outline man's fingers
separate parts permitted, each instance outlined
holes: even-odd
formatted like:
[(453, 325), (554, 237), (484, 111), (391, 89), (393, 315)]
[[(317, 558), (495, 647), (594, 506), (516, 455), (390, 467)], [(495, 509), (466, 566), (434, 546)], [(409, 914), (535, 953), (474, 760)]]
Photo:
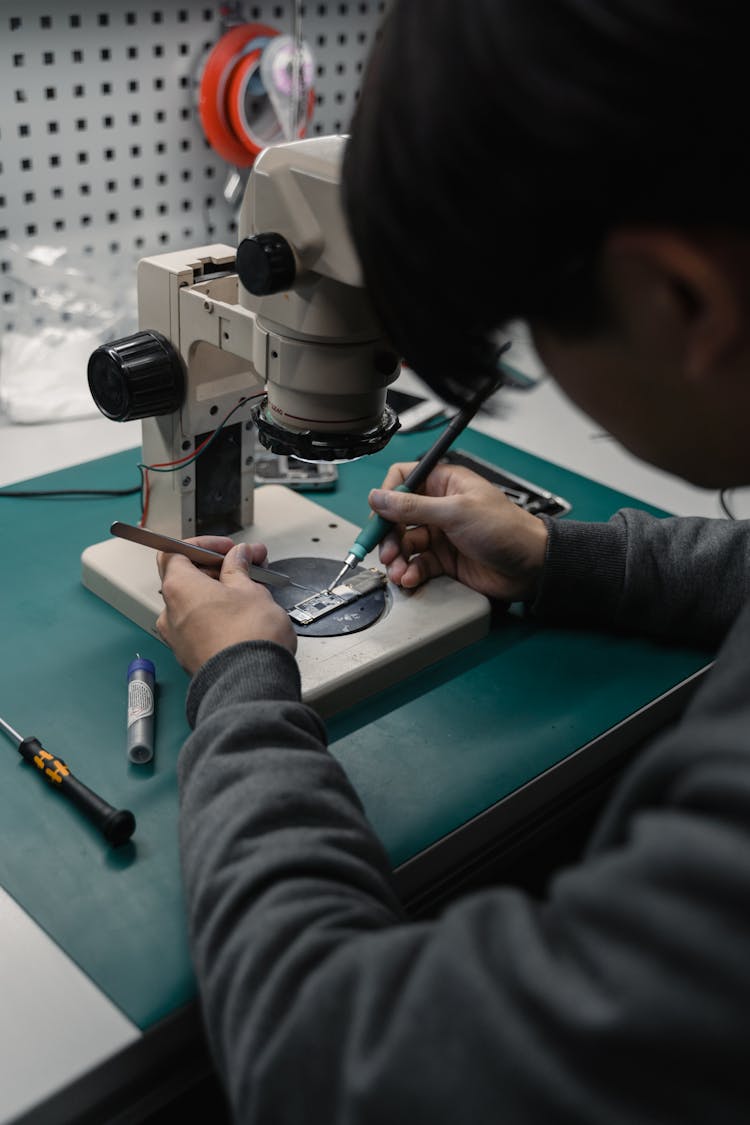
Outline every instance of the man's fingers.
[(426, 551), (411, 558), (401, 576), (400, 585), (405, 588), (415, 588), (432, 578), (437, 577), (445, 573), (444, 569), (437, 557), (432, 551)]
[(224, 555), (234, 546), (233, 540), (227, 536), (211, 535), (202, 535), (197, 537), (186, 538), (183, 542), (194, 544), (206, 549), (215, 551)]
[(401, 552), (407, 559), (416, 554), (424, 552), (430, 547), (431, 541), (431, 530), (423, 525), (408, 528), (404, 533), (401, 540)]
[(166, 583), (173, 586), (178, 580), (180, 584), (189, 583), (195, 580), (204, 581), (207, 576), (197, 567), (184, 556), (171, 553), (159, 552), (157, 556), (157, 564), (163, 590)]
[(165, 643), (169, 643), (167, 637), (168, 621), (166, 609), (161, 611), (156, 621), (155, 625), (156, 631), (159, 636)]
[[(181, 567), (186, 562), (195, 569), (202, 573), (210, 573), (212, 577), (218, 577), (220, 568), (217, 562), (217, 567), (199, 567), (184, 556), (169, 552), (157, 552), (157, 565), (160, 576), (163, 581), (170, 560), (182, 559)], [(191, 539), (186, 539), (185, 542), (192, 543), (208, 549), (217, 551), (226, 557), (235, 546), (232, 540), (227, 537), (213, 536), (202, 536)], [(248, 551), (248, 560), (254, 565), (263, 565), (267, 557), (267, 548), (263, 543), (255, 544), (239, 544)]]
[[(204, 535), (196, 537), (185, 539), (185, 543), (191, 543), (204, 548), (215, 551), (223, 555), (228, 554), (236, 544), (229, 536)], [(267, 547), (261, 543), (245, 544), (253, 556), (251, 560), (255, 565), (260, 565), (265, 561), (267, 554)]]
[[(241, 587), (252, 580), (249, 570), (251, 565), (261, 565), (266, 559), (266, 549), (261, 545), (254, 545), (241, 543), (230, 550), (225, 557), (219, 577), (222, 584), (234, 587)], [(255, 584), (271, 597), (270, 593), (263, 584)]]
[(408, 463), (395, 463), (391, 465), (381, 486), (382, 489), (393, 489), (403, 483), (409, 473), (415, 466), (416, 462)]
[(379, 558), (382, 564), (387, 566), (396, 559), (401, 552), (401, 536), (400, 529), (395, 528), (389, 532), (382, 541), (379, 548)]
[(247, 544), (242, 543), (233, 547), (226, 555), (222, 565), (219, 580), (224, 584), (234, 586), (250, 581), (249, 570), (252, 558), (252, 553), (249, 549)]
[(380, 545), (379, 558), (381, 563), (388, 567), (400, 557), (407, 561), (412, 555), (427, 550), (431, 542), (431, 534), (429, 528), (422, 526), (417, 526), (401, 532), (400, 530), (389, 534)]
[(372, 509), (389, 521), (405, 526), (416, 524), (424, 524), (439, 527), (444, 529), (453, 523), (460, 508), (460, 497), (428, 497), (420, 494), (374, 489), (369, 494), (369, 502)]

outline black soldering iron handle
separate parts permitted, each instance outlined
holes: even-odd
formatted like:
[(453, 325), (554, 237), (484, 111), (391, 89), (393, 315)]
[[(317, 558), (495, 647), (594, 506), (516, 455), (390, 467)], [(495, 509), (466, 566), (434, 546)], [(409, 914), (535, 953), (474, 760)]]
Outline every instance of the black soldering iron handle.
[[(422, 456), (401, 485), (396, 486), (394, 491), (415, 492), (433, 470), (453, 442), (466, 427), (485, 401), (503, 384), (504, 373), (499, 368), (489, 379), (478, 388), (473, 396), (455, 416), (427, 452)], [(371, 511), (367, 521), (362, 528), (346, 557), (343, 566), (325, 592), (329, 592), (340, 583), (348, 571), (354, 569), (359, 561), (363, 561), (367, 554), (382, 542), (394, 525), (386, 518)], [(496, 358), (511, 345), (507, 344), (498, 350)]]
[(46, 781), (75, 805), (104, 836), (111, 845), (118, 846), (128, 841), (135, 831), (135, 817), (129, 810), (118, 810), (101, 798), (76, 778), (70, 771), (65, 762), (49, 753), (35, 737), (26, 737), (18, 744), (18, 750), (24, 760), (39, 770)]
[(455, 440), (463, 431), (489, 397), (502, 385), (504, 376), (500, 373), (481, 386), (470, 400), (454, 417), (432, 446), (420, 459), (414, 468), (407, 476), (401, 488), (402, 491), (413, 492), (420, 486), (432, 471)]

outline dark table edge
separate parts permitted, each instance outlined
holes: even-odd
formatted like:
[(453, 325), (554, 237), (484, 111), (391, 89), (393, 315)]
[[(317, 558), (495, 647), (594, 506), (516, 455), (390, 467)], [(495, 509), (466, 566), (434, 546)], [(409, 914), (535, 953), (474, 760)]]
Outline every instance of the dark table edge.
[[(410, 910), (418, 912), (423, 905), (441, 894), (448, 897), (452, 884), (461, 879), (468, 867), (513, 846), (522, 825), (548, 817), (583, 789), (599, 789), (621, 769), (639, 746), (679, 716), (711, 667), (710, 663), (659, 696), (439, 840), (397, 867), (394, 876), (400, 897)], [(498, 735), (498, 754), (501, 750), (501, 739)]]

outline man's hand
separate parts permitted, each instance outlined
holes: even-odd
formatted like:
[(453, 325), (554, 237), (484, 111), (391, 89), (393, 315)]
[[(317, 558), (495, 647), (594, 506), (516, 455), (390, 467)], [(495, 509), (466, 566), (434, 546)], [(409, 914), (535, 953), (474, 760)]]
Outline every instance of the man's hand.
[(172, 649), (181, 665), (192, 675), (211, 657), (223, 649), (246, 640), (269, 640), (284, 646), (293, 654), (296, 650), (296, 635), (286, 612), (275, 603), (267, 587), (252, 580), (248, 572), (248, 564), (263, 565), (268, 552), (263, 545), (234, 544), (230, 538), (203, 536), (188, 541), (226, 555), (220, 571), (207, 572), (198, 568), (183, 556), (159, 552), (157, 559), (165, 608), (155, 623), (159, 634)]
[(509, 500), (500, 489), (466, 468), (439, 464), (421, 487), (424, 495), (390, 491), (405, 480), (414, 464), (395, 464), (390, 469), (380, 490), (372, 490), (369, 499), (372, 510), (400, 526), (381, 543), (380, 558), (393, 582), (405, 588), (414, 588), (433, 577), (445, 574), (490, 597), (511, 601), (531, 599), (535, 594), (546, 554), (547, 532), (544, 523)]

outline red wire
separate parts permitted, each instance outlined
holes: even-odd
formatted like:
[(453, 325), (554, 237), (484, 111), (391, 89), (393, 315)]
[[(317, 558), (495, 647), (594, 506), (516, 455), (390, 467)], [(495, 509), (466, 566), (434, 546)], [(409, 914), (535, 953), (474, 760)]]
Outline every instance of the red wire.
[(142, 512), (138, 526), (145, 527), (148, 514), (150, 494), (150, 486), (148, 474), (150, 469), (159, 469), (177, 467), (187, 461), (195, 459), (223, 426), (229, 418), (238, 408), (254, 398), (261, 397), (266, 394), (265, 390), (252, 395), (248, 395), (233, 406), (218, 425), (201, 443), (198, 447), (184, 457), (168, 462), (158, 463), (148, 466), (143, 466), (143, 499)]

